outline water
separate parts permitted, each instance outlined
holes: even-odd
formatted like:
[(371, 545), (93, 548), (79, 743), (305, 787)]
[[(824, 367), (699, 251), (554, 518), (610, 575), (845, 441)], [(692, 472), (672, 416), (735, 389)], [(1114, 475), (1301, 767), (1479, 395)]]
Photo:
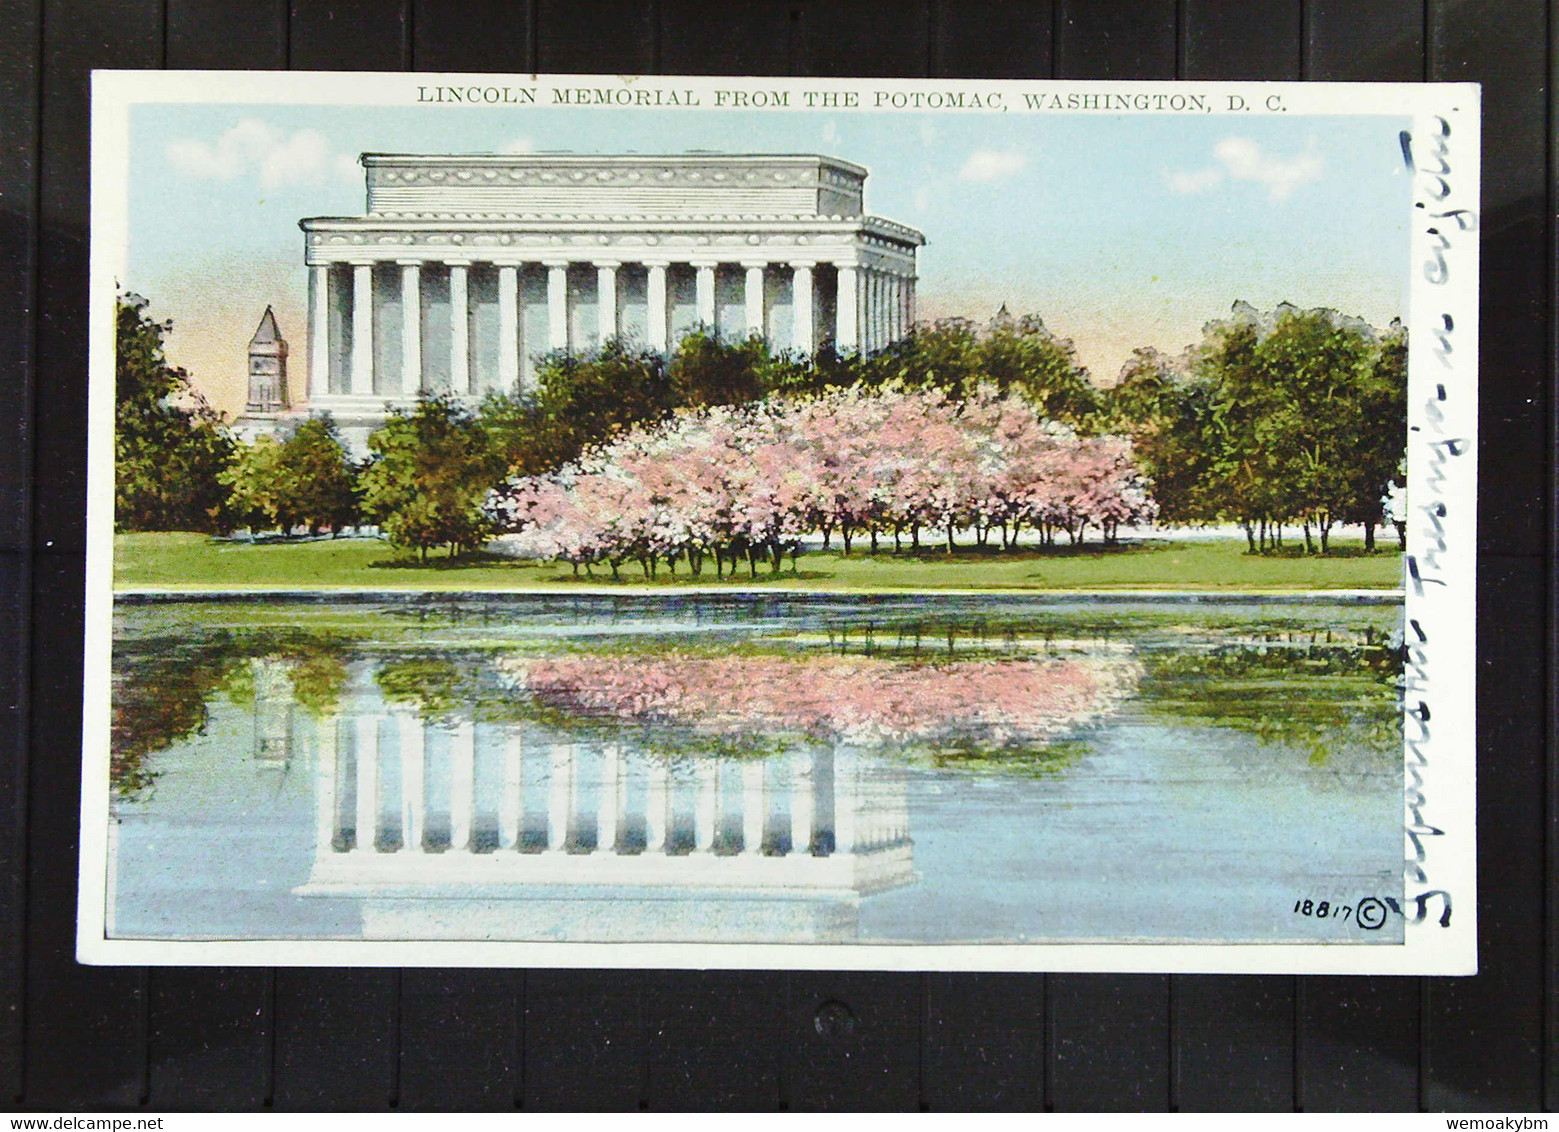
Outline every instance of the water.
[(117, 610), (108, 934), (125, 939), (463, 939), (826, 942), (1115, 941), (1400, 942), (1401, 916), (1360, 927), (1351, 915), (1361, 899), (1400, 899), (1402, 771), (1396, 700), (1398, 605), (1106, 603), (1015, 597), (520, 597), (484, 602), (125, 605)]

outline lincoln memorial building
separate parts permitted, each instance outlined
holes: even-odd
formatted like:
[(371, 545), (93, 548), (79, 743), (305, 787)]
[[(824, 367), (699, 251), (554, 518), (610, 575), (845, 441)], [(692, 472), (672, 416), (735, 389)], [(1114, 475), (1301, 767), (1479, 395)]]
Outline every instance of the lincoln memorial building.
[(308, 412), (330, 411), (350, 440), (359, 441), (384, 418), (385, 406), (409, 406), (421, 391), (476, 397), (491, 391), (531, 388), (537, 357), (562, 349), (589, 349), (612, 337), (664, 351), (700, 324), (731, 340), (762, 334), (773, 348), (810, 353), (829, 340), (841, 351), (875, 351), (905, 335), (913, 321), (916, 250), (925, 240), (916, 229), (864, 213), (865, 168), (835, 158), (810, 155), (687, 154), (678, 156), (448, 155), (363, 154), (368, 190), (365, 216), (303, 219), (310, 284)]

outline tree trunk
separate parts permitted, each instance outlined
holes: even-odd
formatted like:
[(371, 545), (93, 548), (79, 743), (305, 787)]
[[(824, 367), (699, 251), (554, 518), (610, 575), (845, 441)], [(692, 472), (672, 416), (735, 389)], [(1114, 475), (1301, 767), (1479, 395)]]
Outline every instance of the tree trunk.
[(1303, 522), (1303, 530), (1305, 542), (1306, 554), (1313, 553), (1314, 547), (1312, 542), (1310, 521), (1307, 517)]
[(1364, 548), (1366, 553), (1373, 553), (1376, 547), (1375, 532), (1376, 523), (1371, 519), (1364, 524), (1365, 532)]
[(1257, 549), (1254, 530), (1251, 522), (1248, 519), (1240, 521), (1247, 538), (1249, 553), (1255, 554)]
[(1330, 520), (1326, 520), (1319, 524), (1319, 534), (1321, 554), (1326, 555), (1329, 551), (1329, 531), (1332, 524)]
[(879, 546), (879, 532), (877, 527), (874, 523), (869, 529), (870, 547), (871, 554), (875, 556), (878, 552)]
[(954, 521), (949, 518), (946, 528), (946, 552), (950, 554), (954, 553), (955, 546), (954, 541)]
[(920, 525), (916, 523), (911, 525), (911, 547), (913, 551), (919, 551), (921, 547), (920, 544)]

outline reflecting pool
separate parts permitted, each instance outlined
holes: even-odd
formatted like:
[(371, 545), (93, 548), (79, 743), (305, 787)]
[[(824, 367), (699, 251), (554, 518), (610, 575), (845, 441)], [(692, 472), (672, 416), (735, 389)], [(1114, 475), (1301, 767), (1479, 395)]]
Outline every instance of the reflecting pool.
[(1337, 911), (1401, 898), (1402, 765), (1397, 697), (1400, 604), (1377, 602), (1142, 602), (982, 596), (686, 595), (508, 596), (504, 599), (123, 604), (116, 608), (108, 930), (116, 938), (854, 942), (1113, 941), (1400, 942), (1400, 914), (1362, 925)]

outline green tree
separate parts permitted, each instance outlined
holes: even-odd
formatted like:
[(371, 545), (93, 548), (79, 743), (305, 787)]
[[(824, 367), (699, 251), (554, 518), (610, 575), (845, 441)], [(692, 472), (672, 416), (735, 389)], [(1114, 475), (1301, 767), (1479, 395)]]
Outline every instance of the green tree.
[(306, 525), (314, 535), (327, 528), (334, 530), (356, 523), (358, 516), (357, 486), (353, 467), (332, 420), (327, 416), (303, 421), (281, 447), (282, 474), (290, 489), (290, 503), (283, 514), (294, 525)]
[(508, 471), (487, 434), (468, 409), (448, 395), (422, 398), (410, 412), (395, 411), (369, 439), (371, 458), (361, 475), (363, 509), (367, 518), (379, 523), (393, 544), (417, 549), (424, 560), (433, 547), (447, 546), (454, 557), (481, 544), (491, 532), (490, 521), (481, 508), (487, 493)]
[(631, 424), (658, 419), (675, 407), (665, 357), (655, 350), (634, 350), (615, 337), (593, 352), (558, 351), (542, 359), (538, 370), (531, 447), (540, 468), (554, 468), (575, 458), (586, 446), (602, 441)]
[(289, 485), (282, 471), (283, 446), (270, 436), (262, 434), (249, 444), (236, 444), (233, 459), (218, 478), (229, 489), (228, 512), (234, 524), (256, 531), (278, 527), (289, 528), (283, 517), (289, 508)]
[(218, 531), (228, 528), (227, 489), (220, 478), (233, 454), (233, 440), (184, 370), (167, 363), (164, 340), (173, 323), (156, 321), (147, 315), (148, 300), (128, 293), (116, 298), (115, 518), (117, 529)]

